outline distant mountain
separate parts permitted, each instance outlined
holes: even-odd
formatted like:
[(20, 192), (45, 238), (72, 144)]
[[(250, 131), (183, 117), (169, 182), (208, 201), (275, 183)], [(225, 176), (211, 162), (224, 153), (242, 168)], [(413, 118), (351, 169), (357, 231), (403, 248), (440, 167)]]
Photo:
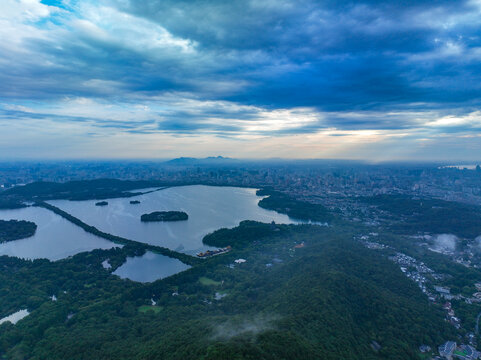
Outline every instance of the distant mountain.
[(189, 166), (212, 165), (219, 165), (235, 163), (239, 160), (221, 156), (216, 157), (197, 158), (187, 157), (182, 157), (173, 159), (165, 162), (164, 164), (168, 165), (177, 166)]

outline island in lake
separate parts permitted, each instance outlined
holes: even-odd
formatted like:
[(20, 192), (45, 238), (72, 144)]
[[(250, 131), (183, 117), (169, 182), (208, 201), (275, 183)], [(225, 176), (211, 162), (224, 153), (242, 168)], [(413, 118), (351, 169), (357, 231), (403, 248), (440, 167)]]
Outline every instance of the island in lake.
[(131, 199), (130, 204), (140, 204), (140, 201), (136, 200), (132, 200)]
[(98, 202), (94, 205), (99, 206), (107, 206), (108, 204), (108, 202), (106, 201), (102, 201)]
[(188, 214), (184, 212), (180, 211), (158, 211), (148, 214), (143, 214), (141, 217), (141, 221), (144, 222), (170, 221), (180, 221), (187, 220), (188, 218)]
[(0, 243), (22, 239), (30, 237), (34, 235), (38, 226), (33, 222), (21, 220), (22, 221), (15, 220), (11, 220), (7, 221), (3, 220), (0, 220)]

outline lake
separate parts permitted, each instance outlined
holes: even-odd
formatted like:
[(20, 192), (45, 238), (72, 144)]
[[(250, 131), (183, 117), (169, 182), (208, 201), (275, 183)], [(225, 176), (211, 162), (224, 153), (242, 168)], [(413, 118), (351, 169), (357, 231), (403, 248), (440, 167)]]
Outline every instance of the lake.
[(127, 278), (134, 281), (141, 282), (152, 282), (156, 280), (164, 278), (188, 269), (190, 266), (183, 263), (177, 259), (172, 258), (151, 252), (152, 251), (147, 251), (143, 256), (133, 257), (128, 257), (125, 263), (115, 270), (113, 274), (118, 276), (123, 279)]
[[(202, 244), (202, 239), (205, 235), (223, 227), (230, 228), (237, 226), (241, 220), (254, 220), (263, 222), (290, 223), (295, 222), (286, 215), (261, 208), (256, 204), (263, 198), (255, 194), (257, 189), (195, 185), (189, 186), (173, 187), (134, 197), (126, 198), (107, 199), (108, 206), (95, 206), (97, 200), (85, 201), (74, 201), (62, 200), (48, 201), (53, 205), (71, 214), (86, 223), (106, 232), (129, 239), (160, 246), (193, 255), (210, 248)], [(167, 210), (185, 211), (189, 217), (188, 221), (144, 223), (140, 221), (141, 214)], [(135, 200), (139, 200), (140, 204), (129, 204)]]
[(45, 258), (53, 261), (68, 257), (84, 251), (90, 251), (94, 249), (108, 249), (116, 246), (120, 246), (104, 239), (95, 236), (89, 233), (50, 211), (46, 209), (38, 207), (29, 207), (20, 209), (8, 210), (0, 210), (0, 219), (5, 220), (27, 220), (37, 223), (37, 228), (36, 232), (32, 237), (0, 244), (0, 256), (5, 255), (17, 257), (25, 259), (32, 259)]
[(27, 309), (22, 309), (8, 316), (1, 319), (0, 320), (0, 324), (2, 324), (5, 322), (10, 322), (15, 325), (17, 322), (29, 315), (29, 313)]

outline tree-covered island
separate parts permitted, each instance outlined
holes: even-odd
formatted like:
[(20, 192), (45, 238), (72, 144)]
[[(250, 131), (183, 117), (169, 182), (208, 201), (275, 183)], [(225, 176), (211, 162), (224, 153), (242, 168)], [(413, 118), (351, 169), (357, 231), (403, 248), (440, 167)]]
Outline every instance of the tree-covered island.
[(30, 237), (34, 235), (37, 228), (37, 225), (33, 222), (21, 220), (11, 220), (7, 221), (3, 220), (0, 220), (0, 243), (17, 240)]
[(157, 211), (149, 214), (143, 214), (141, 217), (141, 221), (143, 222), (176, 221), (180, 221), (187, 220), (188, 218), (188, 214), (182, 211)]

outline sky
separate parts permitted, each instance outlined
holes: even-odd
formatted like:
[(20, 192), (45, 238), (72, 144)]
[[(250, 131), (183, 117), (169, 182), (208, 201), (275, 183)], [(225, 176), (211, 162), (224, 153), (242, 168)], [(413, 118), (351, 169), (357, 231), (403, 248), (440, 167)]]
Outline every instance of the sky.
[(181, 156), (227, 156), (241, 158), (331, 158), (382, 161), (404, 160), (481, 161), (481, 0), (456, 1), (416, 0), (393, 1), (275, 0), (210, 1), (178, 0), (1, 0), (0, 25), (0, 159), (169, 158)]

